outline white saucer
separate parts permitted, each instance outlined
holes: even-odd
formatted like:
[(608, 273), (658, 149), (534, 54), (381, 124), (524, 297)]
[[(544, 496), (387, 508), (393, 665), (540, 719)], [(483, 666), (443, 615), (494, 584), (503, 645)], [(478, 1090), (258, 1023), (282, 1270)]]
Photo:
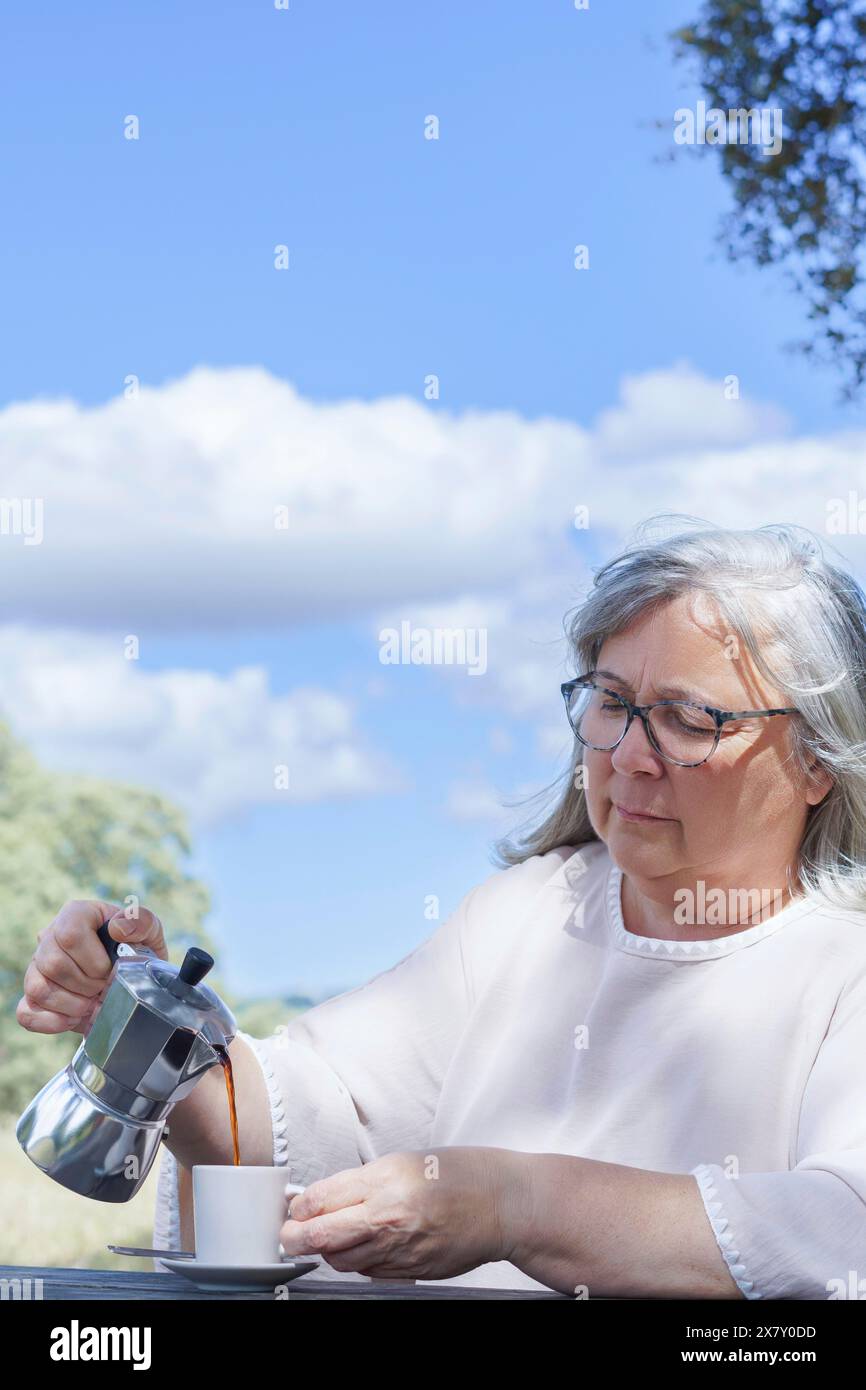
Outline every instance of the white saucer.
[(297, 1278), (318, 1267), (319, 1261), (313, 1258), (291, 1259), (255, 1266), (226, 1266), (204, 1263), (188, 1258), (177, 1259), (162, 1258), (160, 1262), (175, 1272), (183, 1275), (202, 1290), (235, 1290), (247, 1288), (269, 1289)]

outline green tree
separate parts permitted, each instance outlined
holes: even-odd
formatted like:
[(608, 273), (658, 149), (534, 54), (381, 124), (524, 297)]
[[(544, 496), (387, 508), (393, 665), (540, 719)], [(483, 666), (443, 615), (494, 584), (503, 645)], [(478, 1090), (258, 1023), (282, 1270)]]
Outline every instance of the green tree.
[(705, 0), (698, 19), (670, 34), (677, 57), (697, 58), (700, 83), (711, 106), (724, 111), (760, 108), (782, 109), (784, 138), (779, 153), (770, 155), (757, 144), (726, 142), (714, 146), (736, 203), (719, 232), (730, 260), (748, 259), (758, 266), (780, 265), (805, 304), (815, 331), (788, 347), (841, 370), (843, 399), (856, 397), (866, 376), (866, 309), (861, 248), (866, 227), (866, 164), (864, 157), (866, 79), (866, 0)]
[[(53, 1035), (30, 1033), (14, 1018), (26, 968), (35, 949), (37, 933), (50, 922), (67, 899), (97, 897), (124, 905), (130, 894), (158, 913), (164, 925), (171, 958), (179, 962), (187, 946), (195, 944), (214, 952), (203, 926), (210, 898), (203, 884), (184, 872), (190, 844), (184, 816), (162, 797), (132, 786), (50, 772), (0, 722), (0, 1046), (0, 1112), (20, 1112), (44, 1083), (69, 1060), (82, 1039), (78, 1032)], [(236, 1003), (227, 993), (215, 969), (208, 981), (233, 1009)]]

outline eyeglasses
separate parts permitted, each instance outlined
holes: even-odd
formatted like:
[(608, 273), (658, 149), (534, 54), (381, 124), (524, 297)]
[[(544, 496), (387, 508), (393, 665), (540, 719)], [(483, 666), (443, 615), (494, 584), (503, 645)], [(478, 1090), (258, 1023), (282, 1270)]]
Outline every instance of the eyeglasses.
[(564, 683), (561, 687), (570, 726), (581, 744), (599, 751), (612, 751), (624, 738), (635, 716), (641, 719), (651, 746), (666, 761), (681, 766), (694, 767), (706, 762), (718, 746), (723, 724), (732, 720), (799, 713), (797, 709), (789, 707), (762, 710), (724, 711), (694, 702), (678, 700), (661, 700), (642, 706), (636, 705), (615, 691), (595, 685), (590, 674)]

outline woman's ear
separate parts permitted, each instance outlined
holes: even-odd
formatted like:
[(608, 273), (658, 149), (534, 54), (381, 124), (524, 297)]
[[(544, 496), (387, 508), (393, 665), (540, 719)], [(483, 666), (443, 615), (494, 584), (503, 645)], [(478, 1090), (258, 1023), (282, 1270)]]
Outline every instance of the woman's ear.
[(835, 780), (818, 759), (813, 759), (810, 764), (805, 792), (807, 802), (814, 806), (820, 804), (832, 788)]

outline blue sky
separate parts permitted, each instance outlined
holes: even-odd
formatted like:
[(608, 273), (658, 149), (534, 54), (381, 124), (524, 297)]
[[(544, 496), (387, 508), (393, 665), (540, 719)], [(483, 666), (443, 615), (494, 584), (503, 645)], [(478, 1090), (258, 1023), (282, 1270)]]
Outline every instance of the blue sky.
[[(45, 544), (11, 552), (0, 706), (46, 762), (155, 785), (187, 805), (195, 831), (195, 866), (214, 891), (213, 930), (233, 985), (251, 992), (342, 989), (391, 964), (430, 932), (424, 899), (437, 894), (443, 916), (489, 871), (490, 840), (507, 828), (492, 802), (550, 782), (567, 750), (556, 639), (592, 564), (611, 553), (629, 526), (660, 506), (745, 525), (789, 519), (820, 529), (827, 497), (861, 485), (862, 407), (839, 404), (838, 380), (782, 350), (807, 325), (779, 277), (727, 263), (715, 237), (729, 198), (710, 147), (671, 154), (673, 111), (700, 96), (665, 36), (698, 10), (695, 3), (538, 3), (342, 4), (157, 3), (135, 9), (91, 2), (85, 12), (3, 3), (4, 218), (0, 221), (5, 349), (0, 391), (3, 496), (45, 496)], [(489, 631), (489, 673), (381, 664), (377, 636), (383, 624), (457, 616)], [(283, 801), (263, 791), (267, 770), (287, 739), (298, 774)], [(262, 519), (284, 498), (296, 533), (284, 549)], [(119, 668), (118, 643), (131, 631), (142, 641), (135, 672)], [(734, 372), (744, 399), (717, 411), (718, 383)], [(594, 523), (576, 531), (569, 514), (585, 501)], [(590, 246), (590, 271), (574, 271), (575, 244)], [(289, 247), (289, 270), (274, 269), (274, 246)], [(141, 381), (141, 401), (123, 399), (130, 375)], [(429, 373), (439, 376), (439, 399), (423, 395)], [(423, 138), (429, 115), (439, 118), (439, 140)], [(123, 138), (130, 114), (140, 121), (138, 140)]]

